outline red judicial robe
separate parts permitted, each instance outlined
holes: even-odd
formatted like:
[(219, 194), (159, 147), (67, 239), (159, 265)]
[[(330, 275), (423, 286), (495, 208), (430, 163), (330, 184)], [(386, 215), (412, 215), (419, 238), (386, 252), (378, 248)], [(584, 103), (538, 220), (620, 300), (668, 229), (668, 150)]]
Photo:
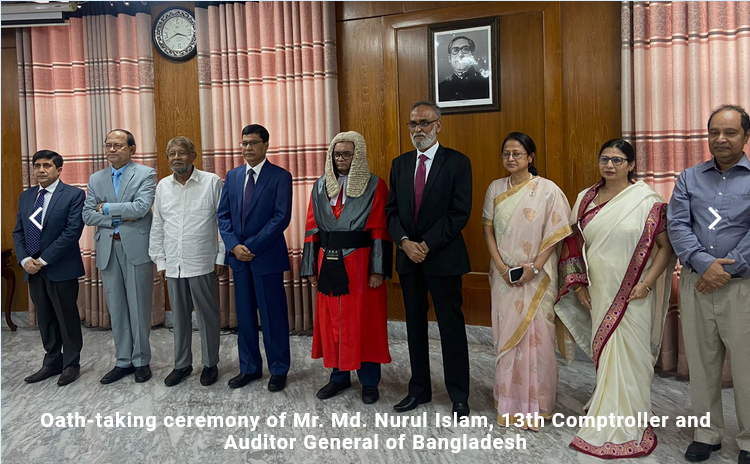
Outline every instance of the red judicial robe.
[[(361, 198), (348, 198), (342, 207), (340, 195), (336, 206), (332, 207), (325, 191), (325, 177), (318, 180), (312, 194), (307, 216), (306, 234), (303, 261), (311, 259), (315, 266), (314, 274), (319, 275), (324, 253), (319, 247), (320, 231), (369, 231), (374, 245), (366, 248), (356, 248), (343, 258), (349, 282), (349, 293), (341, 296), (329, 296), (317, 292), (312, 351), (312, 358), (323, 358), (325, 367), (349, 371), (359, 369), (362, 362), (390, 363), (391, 359), (388, 348), (387, 329), (387, 295), (385, 280), (377, 289), (368, 286), (370, 272), (381, 273), (390, 278), (392, 263), (392, 240), (386, 228), (385, 204), (388, 196), (388, 190), (384, 181), (373, 175), (369, 183), (377, 185), (373, 193), (370, 185)], [(349, 229), (343, 229), (340, 220), (343, 213), (347, 224), (354, 225)], [(328, 208), (334, 215), (321, 215), (323, 208)], [(324, 219), (316, 222), (316, 216)]]

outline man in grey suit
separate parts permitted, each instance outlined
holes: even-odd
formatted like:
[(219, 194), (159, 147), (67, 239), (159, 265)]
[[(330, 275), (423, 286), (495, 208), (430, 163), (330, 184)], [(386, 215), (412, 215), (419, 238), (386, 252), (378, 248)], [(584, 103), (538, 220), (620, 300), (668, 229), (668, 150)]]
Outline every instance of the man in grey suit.
[(96, 264), (101, 273), (107, 304), (110, 314), (116, 353), (116, 366), (99, 381), (103, 384), (112, 383), (134, 372), (136, 382), (145, 382), (151, 378), (149, 337), (151, 322), (153, 283), (153, 264), (148, 253), (150, 228), (152, 220), (151, 207), (154, 201), (157, 176), (156, 170), (131, 161), (136, 149), (135, 137), (124, 129), (114, 129), (107, 135), (104, 145), (105, 152), (111, 166), (95, 173), (90, 177), (87, 196), (83, 209), (83, 219), (85, 224), (98, 227), (95, 236), (97, 257)]

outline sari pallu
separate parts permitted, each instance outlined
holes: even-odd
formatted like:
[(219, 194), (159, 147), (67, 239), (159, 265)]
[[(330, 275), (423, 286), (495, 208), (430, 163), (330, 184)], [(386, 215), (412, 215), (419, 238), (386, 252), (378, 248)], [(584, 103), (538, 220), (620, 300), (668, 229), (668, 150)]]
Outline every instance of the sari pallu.
[[(584, 409), (589, 416), (637, 417), (641, 415), (651, 416), (650, 389), (654, 366), (659, 352), (671, 285), (671, 267), (658, 278), (647, 298), (626, 302), (633, 288), (649, 270), (657, 248), (655, 242), (656, 236), (666, 230), (666, 206), (661, 197), (641, 181), (628, 187), (607, 203), (597, 206), (593, 202), (601, 183), (580, 194), (570, 218), (576, 232), (565, 240), (559, 261), (560, 285), (555, 311), (579, 346), (591, 357), (596, 368), (596, 388)], [(608, 459), (649, 455), (658, 443), (652, 428), (635, 425), (629, 428), (623, 423), (621, 427), (608, 427), (598, 431), (594, 428), (582, 427), (569, 446), (596, 457)], [(579, 285), (587, 286), (591, 297), (591, 312), (580, 305), (572, 289)], [(572, 359), (569, 352), (562, 352), (568, 361)]]
[[(519, 288), (509, 287), (491, 261), (489, 275), (491, 291), (493, 336), (496, 354), (496, 367), (494, 385), (494, 397), (498, 423), (504, 426), (519, 424), (515, 414), (536, 414), (550, 418), (554, 409), (557, 384), (557, 363), (554, 350), (555, 337), (553, 304), (557, 290), (557, 256), (555, 252), (533, 280)], [(539, 254), (556, 245), (572, 231), (567, 221), (570, 211), (565, 194), (552, 182), (539, 176), (534, 178), (507, 191), (507, 179), (500, 179), (490, 184), (483, 211), (483, 224), (493, 227), (498, 250), (504, 262), (511, 267), (534, 261)], [(538, 429), (538, 424), (524, 419), (524, 428)]]

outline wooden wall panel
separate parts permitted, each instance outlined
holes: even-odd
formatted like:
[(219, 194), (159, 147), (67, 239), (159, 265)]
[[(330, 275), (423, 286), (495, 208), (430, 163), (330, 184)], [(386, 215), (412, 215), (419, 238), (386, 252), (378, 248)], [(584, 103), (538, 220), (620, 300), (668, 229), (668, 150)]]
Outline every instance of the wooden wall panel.
[[(0, 67), (2, 74), (2, 137), (1, 141), (2, 145), (1, 161), (2, 165), (2, 199), (2, 250), (13, 249), (12, 232), (15, 226), (18, 199), (23, 190), (21, 156), (21, 141), (19, 111), (15, 30), (11, 29), (2, 29), (2, 53)], [(24, 273), (17, 261), (14, 250), (11, 262), (16, 278), (16, 285), (13, 304), (13, 311), (28, 310), (27, 284), (24, 280)], [(2, 308), (4, 311), (6, 294), (9, 290), (7, 282), (3, 279), (2, 290)]]
[(601, 145), (608, 140), (621, 136), (621, 110), (620, 11), (621, 5), (617, 2), (561, 2), (562, 33), (564, 141), (564, 184), (560, 184), (572, 204), (580, 191), (596, 182), (600, 178), (596, 158)]
[[(388, 172), (391, 160), (401, 153), (413, 149), (405, 125), (411, 103), (428, 97), (427, 66), (427, 24), (494, 15), (501, 16), (499, 32), (501, 88), (501, 112), (444, 116), (440, 142), (465, 153), (472, 158), (474, 202), (471, 219), (464, 233), (470, 252), (473, 272), (464, 277), (464, 311), (468, 324), (489, 325), (488, 255), (484, 248), (480, 224), (481, 206), (486, 188), (492, 180), (506, 175), (499, 157), (499, 144), (508, 132), (517, 130), (530, 134), (539, 147), (536, 162), (541, 174), (555, 181), (572, 201), (578, 192), (595, 181), (588, 166), (583, 166), (583, 154), (597, 149), (602, 141), (620, 134), (619, 4), (607, 2), (579, 3), (553, 2), (485, 2), (480, 10), (466, 2), (427, 2), (416, 4), (405, 2), (337, 2), (340, 96), (360, 95), (367, 75), (385, 76), (384, 95), (385, 121), (380, 110), (364, 111), (341, 106), (341, 126), (346, 129), (365, 128), (368, 146), (384, 147), (384, 160), (376, 159), (380, 154), (370, 149), (372, 169), (381, 176)], [(403, 319), (402, 296), (397, 275), (389, 285), (389, 319)], [(357, 50), (373, 51), (382, 47), (383, 60), (355, 60)], [(378, 13), (382, 22), (382, 38), (373, 34)], [(378, 100), (368, 93), (369, 108), (380, 108)]]
[[(195, 144), (198, 157), (195, 163), (198, 168), (202, 168), (201, 133), (201, 125), (198, 86), (198, 73), (197, 56), (185, 62), (172, 61), (162, 56), (154, 46), (153, 51), (154, 63), (156, 129), (159, 179), (172, 174), (165, 155), (167, 142), (175, 136), (185, 136), (191, 139)], [(181, 6), (194, 12), (194, 2), (155, 2), (151, 9), (152, 22), (156, 20), (158, 14), (168, 7)]]

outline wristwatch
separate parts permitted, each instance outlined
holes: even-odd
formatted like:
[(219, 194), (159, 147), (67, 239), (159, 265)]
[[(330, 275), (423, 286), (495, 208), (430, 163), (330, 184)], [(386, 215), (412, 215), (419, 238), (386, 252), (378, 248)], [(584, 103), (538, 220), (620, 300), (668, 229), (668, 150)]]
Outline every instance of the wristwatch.
[(532, 263), (531, 262), (530, 266), (535, 276), (539, 274), (539, 270), (535, 268), (534, 264)]

